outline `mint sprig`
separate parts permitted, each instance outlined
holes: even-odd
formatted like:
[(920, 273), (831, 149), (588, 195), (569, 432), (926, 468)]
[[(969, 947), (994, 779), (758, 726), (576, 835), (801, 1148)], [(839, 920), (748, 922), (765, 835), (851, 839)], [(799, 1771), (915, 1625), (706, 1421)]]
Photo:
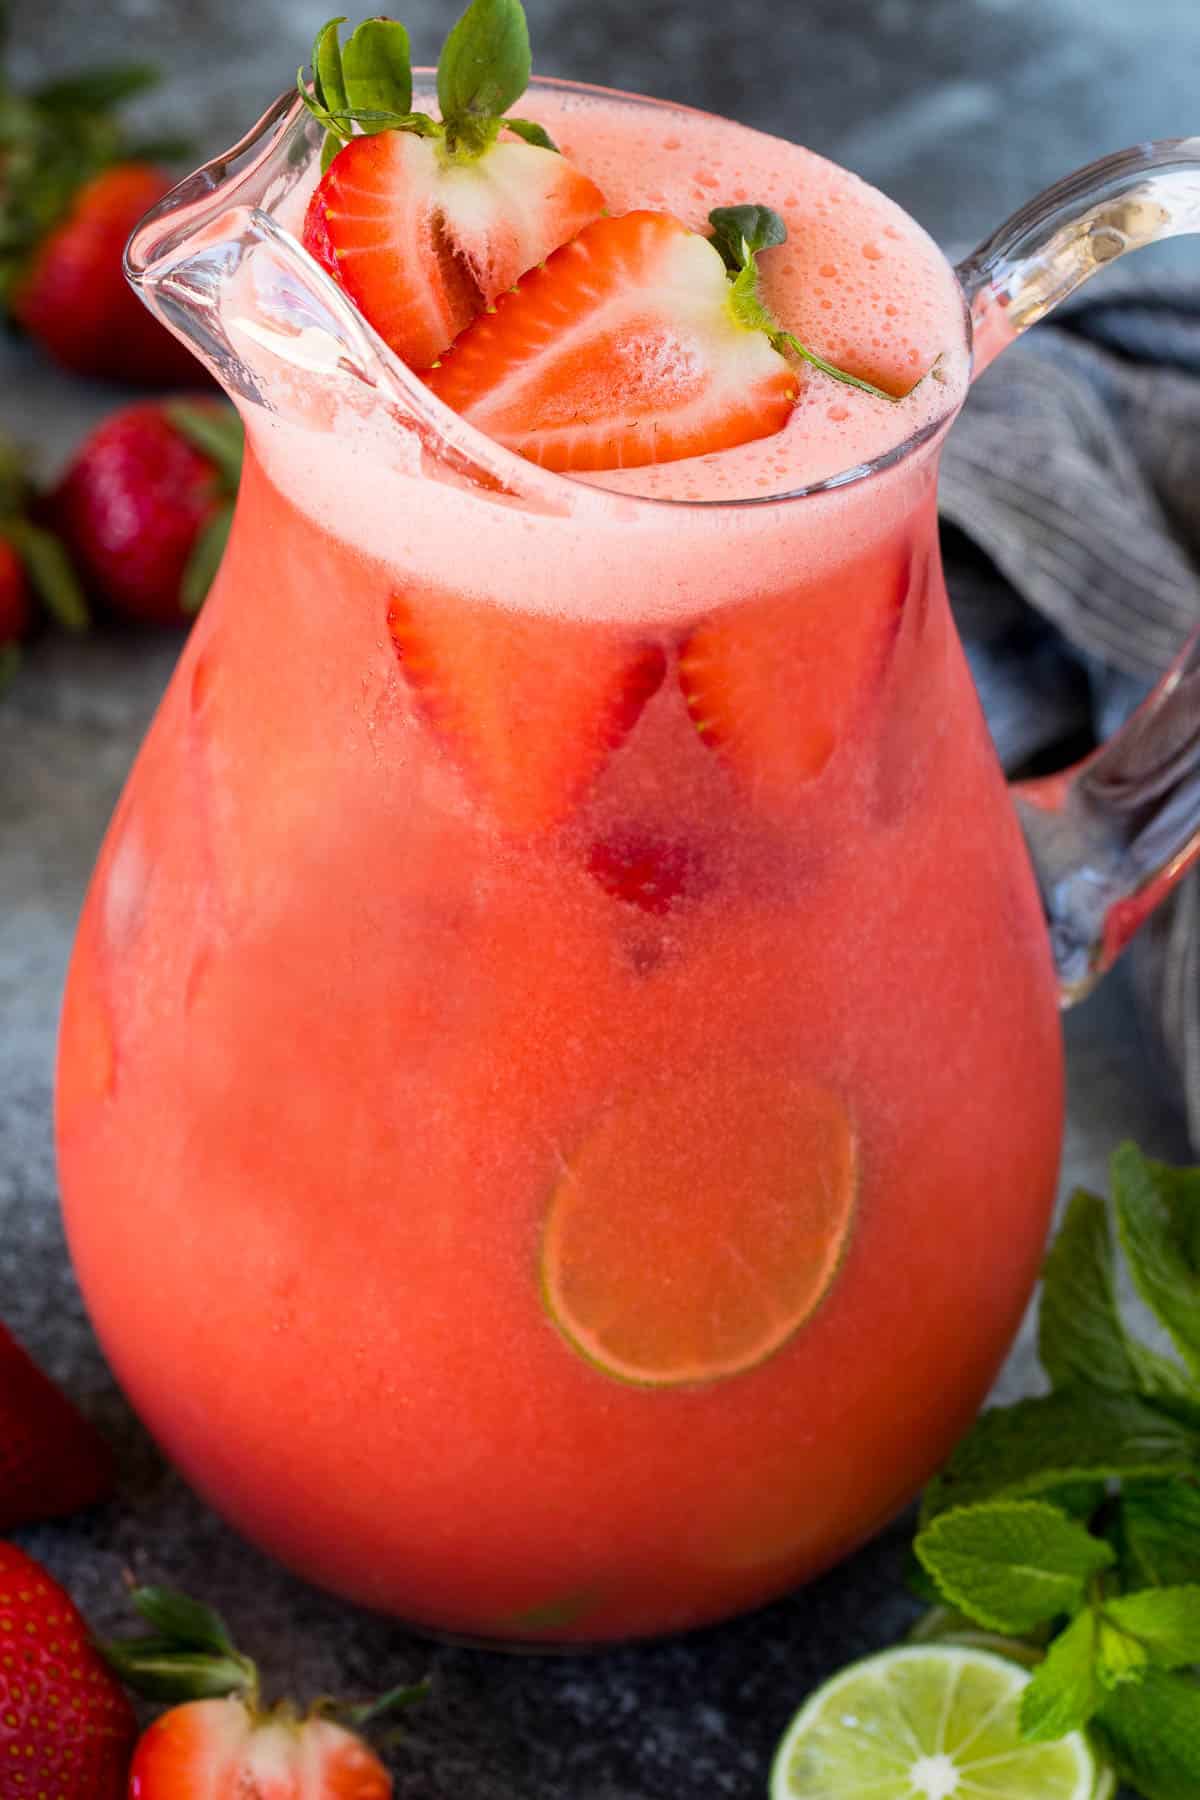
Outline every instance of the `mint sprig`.
[(762, 299), (759, 289), (758, 254), (787, 242), (787, 224), (777, 212), (763, 204), (744, 204), (714, 209), (708, 216), (712, 232), (710, 241), (724, 260), (731, 282), (730, 302), (734, 317), (746, 329), (762, 331), (780, 354), (791, 354), (834, 379), (893, 405), (906, 398), (920, 385), (921, 378), (903, 395), (892, 394), (863, 378), (834, 365), (803, 344), (793, 333), (781, 327)]
[(553, 151), (557, 148), (546, 130), (534, 121), (507, 115), (526, 90), (532, 69), (527, 19), (520, 0), (474, 0), (447, 35), (438, 61), (436, 86), (440, 118), (412, 109), (413, 89), (409, 33), (399, 21), (374, 17), (359, 24), (343, 45), (339, 37), (344, 18), (333, 18), (318, 31), (311, 57), (311, 76), (297, 72), (301, 99), (327, 131), (321, 162), (324, 168), (356, 132), (405, 131), (437, 140), (448, 160), (473, 161), (485, 152), (505, 128), (532, 145)]
[[(1025, 1663), (1039, 1659), (1020, 1709), (1022, 1736), (1037, 1742), (1083, 1727), (1091, 1731), (1124, 1780), (1146, 1800), (1195, 1800), (1200, 1793), (1200, 1170), (1170, 1169), (1124, 1144), (1112, 1159), (1112, 1204), (1084, 1191), (1073, 1195), (1044, 1268), (1038, 1349), (1052, 1392), (985, 1413), (926, 1492), (914, 1551), (938, 1604), (918, 1635), (966, 1638), (978, 1629), (1007, 1634), (994, 1642)], [(1120, 1305), (1113, 1235), (1119, 1240), (1132, 1283), (1175, 1346), (1179, 1360), (1146, 1343), (1127, 1326)]]

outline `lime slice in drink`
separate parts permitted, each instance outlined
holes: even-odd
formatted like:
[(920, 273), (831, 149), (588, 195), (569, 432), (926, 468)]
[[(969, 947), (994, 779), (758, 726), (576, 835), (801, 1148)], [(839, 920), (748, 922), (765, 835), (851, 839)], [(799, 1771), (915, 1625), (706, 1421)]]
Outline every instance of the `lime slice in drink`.
[(897, 1648), (852, 1665), (818, 1690), (798, 1713), (778, 1749), (771, 1776), (770, 1800), (1096, 1800), (1112, 1790), (1085, 1737), (1078, 1731), (1051, 1743), (1023, 1743), (1017, 1723), (1021, 1693), (1031, 1678), (1027, 1670), (991, 1652), (946, 1644)]
[(785, 1345), (813, 1313), (831, 1285), (848, 1238), (858, 1183), (857, 1139), (843, 1100), (820, 1084), (773, 1069), (716, 1061), (672, 1075), (618, 1100), (598, 1116), (563, 1162), (549, 1206), (542, 1242), (540, 1276), (544, 1306), (566, 1341), (600, 1373), (628, 1382), (658, 1387), (710, 1382), (750, 1370)]

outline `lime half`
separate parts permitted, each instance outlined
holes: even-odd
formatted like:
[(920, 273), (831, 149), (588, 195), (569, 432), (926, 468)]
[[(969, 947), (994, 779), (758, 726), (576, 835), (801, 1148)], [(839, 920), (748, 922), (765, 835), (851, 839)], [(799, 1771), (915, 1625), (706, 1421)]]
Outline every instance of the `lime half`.
[(1076, 1732), (1051, 1743), (1025, 1744), (1018, 1733), (1020, 1695), (1030, 1679), (1029, 1671), (991, 1652), (958, 1646), (931, 1645), (897, 1648), (852, 1665), (818, 1690), (798, 1713), (779, 1747), (772, 1770), (770, 1800), (1094, 1800), (1111, 1789), (1083, 1734)]

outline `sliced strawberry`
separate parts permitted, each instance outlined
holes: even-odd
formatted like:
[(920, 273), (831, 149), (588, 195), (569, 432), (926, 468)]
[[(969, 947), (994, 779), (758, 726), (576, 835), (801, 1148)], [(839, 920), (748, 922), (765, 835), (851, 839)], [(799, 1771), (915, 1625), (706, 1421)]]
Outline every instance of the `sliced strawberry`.
[(894, 644), (908, 589), (910, 560), (904, 547), (893, 545), (858, 562), (841, 577), (735, 607), (704, 620), (689, 633), (679, 652), (679, 681), (692, 718), (704, 742), (727, 760), (767, 810), (787, 813), (800, 786), (817, 778), (863, 719)]
[(393, 1783), (377, 1756), (355, 1735), (330, 1720), (315, 1716), (300, 1720), (285, 1711), (263, 1715), (253, 1713), (239, 1697), (192, 1701), (175, 1707), (151, 1724), (137, 1745), (130, 1774), (129, 1794), (136, 1800), (389, 1800)]
[(424, 376), (433, 392), (490, 436), (547, 468), (570, 472), (628, 467), (714, 452), (773, 433), (787, 421), (797, 394), (798, 376), (761, 329), (748, 328), (735, 317), (725, 265), (713, 244), (668, 214), (641, 211), (597, 220), (528, 274), (458, 338), (444, 360)]
[(432, 362), (470, 321), (523, 274), (601, 213), (605, 201), (597, 185), (556, 152), (512, 138), (502, 138), (473, 160), (453, 161), (438, 140), (399, 130), (354, 138), (339, 151), (311, 198), (304, 226), (303, 244), (330, 272), (396, 354), (419, 369)]
[(388, 610), (388, 626), (401, 667), (423, 713), (451, 755), (508, 830), (525, 833), (549, 828), (563, 820), (617, 746), (623, 742), (664, 677), (665, 658), (659, 645), (603, 635), (594, 627), (552, 617), (460, 603), (442, 595), (395, 596)]

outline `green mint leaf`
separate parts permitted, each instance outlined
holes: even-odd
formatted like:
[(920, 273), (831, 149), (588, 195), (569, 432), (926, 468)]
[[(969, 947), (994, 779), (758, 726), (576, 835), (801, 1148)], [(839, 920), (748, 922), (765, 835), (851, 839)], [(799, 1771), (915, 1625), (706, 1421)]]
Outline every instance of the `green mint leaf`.
[(503, 122), (506, 129), (511, 131), (528, 143), (535, 146), (558, 152), (558, 146), (544, 127), (534, 121), (510, 116), (505, 117)]
[(85, 631), (90, 623), (88, 607), (81, 584), (63, 544), (51, 532), (24, 519), (14, 517), (0, 522), (0, 534), (16, 551), (31, 585), (45, 608), (59, 625), (71, 632)]
[(216, 576), (228, 544), (234, 513), (234, 503), (230, 501), (216, 510), (199, 531), (184, 569), (180, 587), (180, 606), (187, 615), (197, 612), (203, 603)]
[(1116, 1561), (1111, 1547), (1046, 1503), (1037, 1501), (999, 1501), (942, 1512), (915, 1540), (916, 1553), (946, 1599), (979, 1623), (1000, 1632), (1019, 1634), (1059, 1614), (1075, 1612), (1082, 1603), (1088, 1579)]
[(735, 274), (744, 269), (758, 252), (784, 244), (787, 239), (787, 227), (781, 216), (771, 208), (758, 204), (744, 204), (713, 209), (709, 214), (708, 221), (712, 229), (711, 241), (720, 254), (728, 270)]
[(1200, 1469), (1200, 1432), (1158, 1412), (1138, 1398), (1078, 1386), (984, 1413), (923, 1496), (923, 1525), (947, 1509), (992, 1499), (1044, 1494), (1070, 1481), (1189, 1474)]
[(1106, 1481), (1080, 1480), (1047, 1490), (1042, 1496), (1048, 1503), (1086, 1524), (1098, 1510), (1107, 1496), (1108, 1489)]
[(940, 1609), (943, 1605), (943, 1597), (938, 1587), (921, 1563), (914, 1550), (910, 1548), (907, 1553), (903, 1577), (906, 1586), (911, 1594), (928, 1607)]
[(222, 1618), (211, 1608), (171, 1589), (144, 1585), (133, 1590), (131, 1600), (134, 1607), (160, 1637), (171, 1641), (179, 1648), (208, 1651), (218, 1655), (237, 1655), (236, 1648)]
[(531, 74), (531, 55), (526, 17), (520, 0), (473, 0), (446, 38), (438, 63), (437, 96), (449, 143), (463, 136), (469, 149), (472, 141), (471, 126), (498, 120), (525, 92)]
[(1151, 1659), (1146, 1648), (1104, 1616), (1097, 1616), (1096, 1662), (1097, 1674), (1102, 1686), (1111, 1691), (1125, 1682), (1143, 1679)]
[(236, 493), (240, 481), (244, 446), (244, 434), (240, 417), (234, 408), (221, 404), (190, 404), (182, 401), (168, 404), (165, 410), (170, 423), (197, 450), (214, 464), (220, 478), (222, 491), (231, 495)]
[(1098, 1737), (1120, 1775), (1145, 1800), (1195, 1800), (1200, 1791), (1200, 1686), (1187, 1677), (1150, 1668), (1141, 1682), (1124, 1684), (1105, 1697), (1095, 1724)]
[(1122, 1570), (1131, 1586), (1158, 1587), (1200, 1583), (1200, 1489), (1182, 1480), (1128, 1483), (1123, 1486), (1118, 1517), (1118, 1537), (1121, 1549)]
[(1147, 1160), (1133, 1144), (1122, 1144), (1112, 1159), (1112, 1182), (1122, 1244), (1137, 1290), (1171, 1336), (1192, 1373), (1200, 1379), (1200, 1167), (1185, 1171)]
[(1020, 1735), (1028, 1741), (1050, 1741), (1085, 1725), (1102, 1702), (1103, 1694), (1095, 1670), (1096, 1621), (1090, 1610), (1085, 1610), (1055, 1639), (1022, 1695), (1020, 1714)]
[(314, 97), (327, 114), (343, 115), (348, 111), (349, 103), (345, 84), (338, 28), (346, 21), (343, 15), (327, 22), (319, 31), (314, 42), (311, 60)]
[(1149, 1660), (1157, 1667), (1173, 1669), (1200, 1663), (1200, 1584), (1155, 1588), (1122, 1596), (1105, 1602), (1103, 1617), (1140, 1646)]
[(412, 79), (409, 37), (405, 27), (394, 19), (373, 18), (360, 24), (345, 45), (341, 55), (346, 107), (366, 132), (387, 129), (389, 117), (409, 115), (412, 107)]
[(1040, 1360), (1055, 1388), (1083, 1382), (1123, 1393), (1139, 1386), (1117, 1307), (1113, 1270), (1113, 1251), (1105, 1201), (1080, 1189), (1073, 1194), (1044, 1266), (1040, 1301), (1038, 1346)]

